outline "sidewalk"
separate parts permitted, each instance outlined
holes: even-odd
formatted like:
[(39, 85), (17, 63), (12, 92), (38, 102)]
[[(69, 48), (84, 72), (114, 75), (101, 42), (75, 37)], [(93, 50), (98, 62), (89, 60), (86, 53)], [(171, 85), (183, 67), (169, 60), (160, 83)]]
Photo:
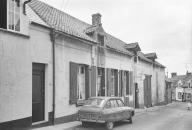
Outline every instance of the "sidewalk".
[(31, 130), (63, 130), (75, 127), (81, 125), (81, 122), (77, 121), (75, 121), (73, 122), (65, 123), (56, 125), (52, 126), (54, 125), (50, 126), (48, 126), (39, 128), (35, 128)]
[[(82, 124), (80, 123), (82, 122), (76, 121), (73, 122), (60, 124), (57, 125), (44, 127), (32, 129), (33, 130), (63, 130), (76, 127)], [(159, 110), (172, 104), (172, 103), (169, 104), (161, 106), (156, 106), (148, 108), (142, 109), (135, 109), (135, 116), (138, 116), (147, 112), (150, 112)]]
[(137, 116), (141, 114), (143, 114), (147, 112), (151, 112), (156, 111), (168, 106), (172, 105), (174, 103), (170, 103), (170, 104), (159, 106), (154, 106), (149, 108), (139, 109), (135, 109), (135, 116)]

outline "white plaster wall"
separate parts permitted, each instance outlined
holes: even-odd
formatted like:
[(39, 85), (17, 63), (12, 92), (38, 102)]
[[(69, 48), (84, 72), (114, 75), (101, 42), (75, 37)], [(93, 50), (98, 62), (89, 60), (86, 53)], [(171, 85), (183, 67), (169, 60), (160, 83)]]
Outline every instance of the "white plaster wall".
[[(48, 120), (48, 112), (50, 112), (52, 111), (52, 107), (53, 99), (52, 101), (53, 89), (53, 80), (52, 76), (53, 72), (52, 65), (52, 43), (50, 40), (50, 32), (48, 29), (38, 26), (31, 25), (30, 28), (30, 42), (29, 46), (30, 50), (31, 64), (32, 66), (32, 63), (40, 63), (45, 64), (45, 119)], [(31, 74), (31, 78), (32, 80), (32, 76)]]
[(76, 112), (77, 112), (78, 108), (74, 105), (70, 105), (69, 102), (70, 82), (70, 61), (73, 62), (83, 64), (91, 65), (91, 45), (86, 44), (76, 40), (66, 37), (63, 36), (63, 37), (62, 41), (61, 39), (56, 41), (56, 46), (55, 50), (56, 54), (56, 75), (56, 110), (55, 115), (56, 113), (56, 118), (73, 114)]
[(132, 60), (129, 56), (125, 55), (115, 52), (109, 51), (110, 50), (106, 51), (105, 58), (105, 68), (112, 68), (121, 70), (125, 70), (132, 71), (133, 69), (133, 65), (131, 64), (133, 64)]
[[(148, 75), (153, 75), (153, 72), (152, 64), (147, 63), (140, 60), (139, 59), (136, 65), (137, 65), (137, 73), (136, 82), (138, 83), (139, 93), (139, 104), (142, 106), (144, 103), (144, 86), (143, 82), (145, 78), (146, 73)], [(152, 91), (154, 91), (153, 88), (153, 76), (152, 77), (152, 83), (151, 88), (152, 86)]]
[(32, 99), (30, 95), (32, 94), (31, 87), (32, 84), (31, 79), (31, 65), (29, 55), (30, 57), (29, 43), (29, 39), (25, 37), (5, 32), (0, 31), (0, 116), (0, 122), (2, 122), (23, 118), (32, 116), (31, 115), (32, 108), (31, 110)]
[[(30, 29), (30, 38), (3, 32), (0, 31), (0, 103), (0, 122), (2, 122), (19, 119), (33, 116), (32, 115), (32, 62), (42, 63), (46, 64), (45, 85), (45, 111), (48, 112), (52, 110), (52, 63), (51, 44), (48, 31), (39, 27), (31, 26)], [(48, 114), (45, 113), (46, 117), (46, 121), (48, 118)]]
[[(153, 67), (153, 65), (139, 60), (137, 63), (137, 81), (139, 88), (139, 102), (142, 106), (144, 103), (144, 86), (143, 82), (145, 77), (145, 74), (150, 75), (152, 75), (151, 80), (151, 84), (152, 100), (152, 105), (155, 105), (160, 102), (163, 102), (165, 98), (165, 70), (162, 68), (155, 66), (157, 67)], [(157, 96), (157, 90), (158, 92), (158, 99)]]
[(165, 70), (162, 68), (157, 68), (158, 76), (158, 86), (159, 84), (158, 88), (158, 92), (160, 93), (158, 93), (159, 97), (159, 102), (164, 102), (165, 100)]

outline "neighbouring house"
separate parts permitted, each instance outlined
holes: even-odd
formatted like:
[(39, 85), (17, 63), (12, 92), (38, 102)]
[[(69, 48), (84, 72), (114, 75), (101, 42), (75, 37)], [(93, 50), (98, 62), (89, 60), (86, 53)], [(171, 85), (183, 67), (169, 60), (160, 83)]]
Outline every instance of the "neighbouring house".
[(157, 62), (157, 57), (156, 53), (150, 53), (144, 54), (141, 49), (138, 43), (127, 43), (111, 35), (105, 31), (102, 25), (101, 14), (97, 13), (92, 15), (92, 24), (89, 24), (69, 15), (42, 2), (37, 0), (0, 0), (0, 16), (2, 20), (0, 22), (0, 109), (0, 129), (7, 130), (22, 130), (48, 125), (61, 123), (76, 120), (76, 112), (87, 98), (95, 96), (119, 96), (125, 101), (126, 105), (138, 108), (150, 107), (165, 102), (165, 66)]
[(186, 74), (187, 75), (177, 75), (177, 73), (172, 73), (172, 77), (170, 79), (172, 83), (172, 87), (174, 88), (172, 92), (173, 96), (172, 94), (172, 99), (178, 101), (191, 101), (192, 99), (191, 100), (192, 92), (192, 74), (187, 71)]

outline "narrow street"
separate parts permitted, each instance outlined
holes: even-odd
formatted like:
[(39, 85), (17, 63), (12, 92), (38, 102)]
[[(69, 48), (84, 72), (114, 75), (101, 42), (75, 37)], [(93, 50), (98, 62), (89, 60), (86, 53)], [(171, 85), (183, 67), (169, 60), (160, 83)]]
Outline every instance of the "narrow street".
[[(191, 130), (192, 128), (192, 122), (191, 124), (192, 118), (192, 110), (187, 110), (186, 105), (187, 107), (187, 103), (177, 102), (175, 102), (159, 109), (158, 110), (145, 112), (141, 114), (134, 116), (133, 120), (133, 124), (128, 123), (130, 122), (123, 121), (125, 122), (120, 122), (115, 124), (114, 130)], [(75, 127), (77, 128), (67, 129), (70, 130), (105, 130), (106, 128), (102, 125), (96, 124), (98, 125), (92, 124), (91, 125), (85, 128), (84, 128), (81, 126)]]

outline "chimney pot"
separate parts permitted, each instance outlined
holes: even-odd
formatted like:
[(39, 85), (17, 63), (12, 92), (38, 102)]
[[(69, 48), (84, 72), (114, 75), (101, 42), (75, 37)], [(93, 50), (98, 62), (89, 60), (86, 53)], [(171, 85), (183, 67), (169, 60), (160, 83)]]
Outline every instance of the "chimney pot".
[(172, 78), (177, 76), (177, 73), (175, 72), (170, 74), (172, 75), (171, 76)]
[(92, 25), (100, 25), (101, 23), (101, 14), (99, 13), (95, 13), (97, 14), (93, 14), (92, 17)]

